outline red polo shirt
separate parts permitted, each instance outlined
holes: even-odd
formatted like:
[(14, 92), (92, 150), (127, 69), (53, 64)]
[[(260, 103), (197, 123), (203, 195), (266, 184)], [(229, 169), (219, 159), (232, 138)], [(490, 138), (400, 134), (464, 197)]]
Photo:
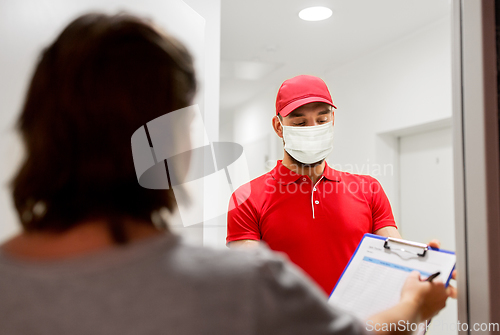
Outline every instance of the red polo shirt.
[(285, 252), (292, 261), (304, 270), (322, 287), (326, 294), (330, 294), (362, 237), (366, 233), (372, 233), (381, 228), (388, 226), (396, 227), (389, 201), (378, 181), (371, 176), (350, 174), (332, 169), (327, 165), (320, 179), (314, 186), (308, 176), (303, 176), (293, 172), (278, 162), (274, 169), (244, 185), (234, 192), (228, 212), (228, 223), (227, 242), (248, 239), (265, 241), (272, 250)]

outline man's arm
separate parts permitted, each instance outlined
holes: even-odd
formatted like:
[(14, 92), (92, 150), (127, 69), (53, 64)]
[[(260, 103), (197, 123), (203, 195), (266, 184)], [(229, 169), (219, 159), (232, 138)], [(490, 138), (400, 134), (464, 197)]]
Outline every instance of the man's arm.
[[(374, 180), (378, 186), (373, 188), (379, 191), (374, 193), (373, 201), (374, 207), (374, 222), (377, 226), (377, 222), (381, 220), (383, 221), (388, 219), (389, 221), (393, 221), (393, 217), (389, 202), (378, 181)], [(385, 237), (390, 237), (402, 239), (402, 238), (397, 228), (393, 226), (385, 226), (374, 231), (374, 234)], [(440, 248), (440, 240), (434, 239), (427, 244), (434, 248)]]
[(227, 246), (230, 248), (254, 248), (258, 246), (260, 242), (256, 240), (252, 240), (247, 239), (243, 240), (240, 240), (229, 242)]
[(372, 231), (374, 234), (386, 237), (401, 238), (396, 226), (390, 203), (380, 183), (374, 178), (370, 177), (370, 189), (372, 192), (370, 207), (372, 212)]
[(385, 237), (390, 237), (397, 238), (401, 239), (402, 238), (400, 234), (399, 233), (398, 229), (392, 226), (389, 226), (378, 229), (374, 233), (377, 235)]
[(247, 183), (236, 190), (231, 197), (227, 217), (227, 229), (226, 244), (228, 248), (243, 247), (254, 247), (258, 245), (261, 236), (260, 232), (258, 211), (254, 203), (255, 192), (250, 193), (250, 183)]

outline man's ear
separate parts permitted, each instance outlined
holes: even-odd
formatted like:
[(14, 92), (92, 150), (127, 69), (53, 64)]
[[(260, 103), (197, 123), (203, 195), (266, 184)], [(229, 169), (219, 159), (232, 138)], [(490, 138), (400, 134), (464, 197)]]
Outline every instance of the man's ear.
[(272, 119), (272, 125), (275, 132), (280, 138), (283, 138), (283, 129), (278, 116), (274, 116)]

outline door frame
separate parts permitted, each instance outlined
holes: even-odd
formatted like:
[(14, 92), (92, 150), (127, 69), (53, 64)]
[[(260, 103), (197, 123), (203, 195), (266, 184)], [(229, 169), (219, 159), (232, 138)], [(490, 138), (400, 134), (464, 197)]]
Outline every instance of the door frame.
[(476, 331), (472, 328), (476, 324), (500, 322), (500, 304), (494, 299), (500, 296), (500, 288), (497, 283), (500, 273), (498, 262), (500, 255), (500, 212), (499, 143), (498, 123), (496, 46), (495, 25), (495, 0), (452, 1), (453, 11), (453, 128), (455, 180), (455, 212), (458, 283), (458, 315), (460, 323), (468, 323), (469, 330), (460, 329), (459, 335), (472, 334), (492, 334), (492, 331)]

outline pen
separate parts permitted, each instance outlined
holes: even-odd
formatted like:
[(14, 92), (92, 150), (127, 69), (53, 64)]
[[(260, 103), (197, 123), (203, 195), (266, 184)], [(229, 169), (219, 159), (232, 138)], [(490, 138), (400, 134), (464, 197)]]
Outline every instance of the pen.
[(427, 281), (432, 282), (433, 279), (437, 277), (440, 273), (440, 271), (437, 272), (429, 276), (426, 280)]

